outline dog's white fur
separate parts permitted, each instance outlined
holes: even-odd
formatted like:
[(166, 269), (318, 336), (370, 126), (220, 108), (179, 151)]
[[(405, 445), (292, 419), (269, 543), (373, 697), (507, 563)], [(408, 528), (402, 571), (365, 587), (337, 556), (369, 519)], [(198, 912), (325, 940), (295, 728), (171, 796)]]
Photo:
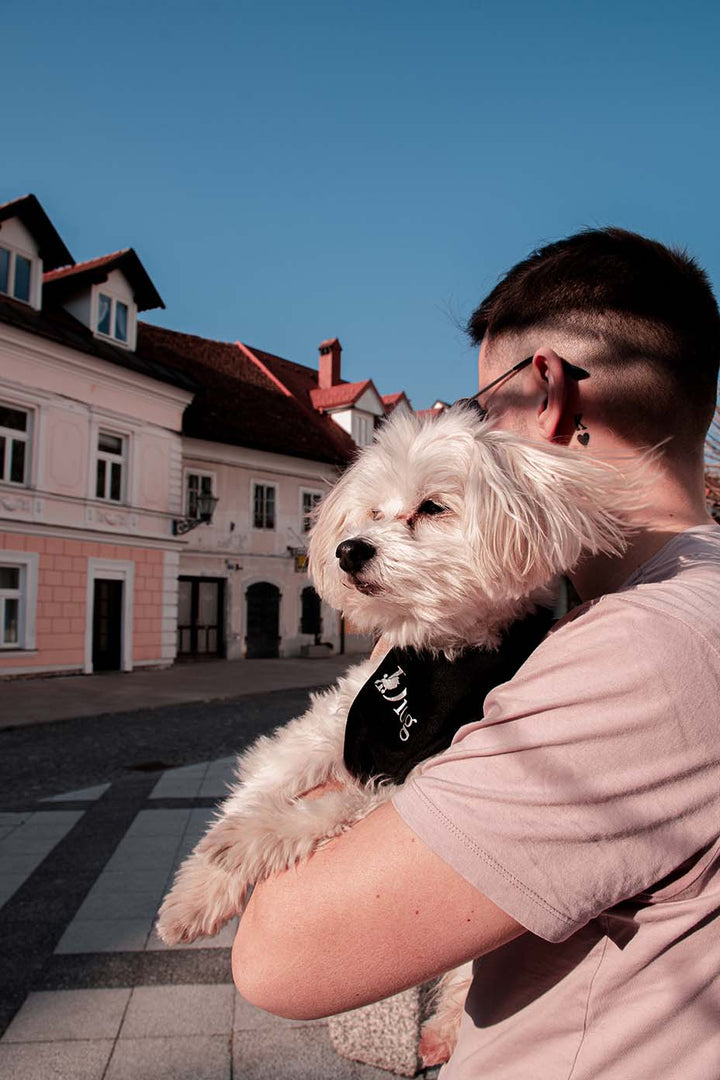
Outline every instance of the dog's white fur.
[[(583, 553), (619, 553), (624, 550), (628, 515), (641, 504), (639, 476), (598, 462), (586, 453), (528, 441), (490, 426), (471, 408), (456, 408), (429, 420), (406, 414), (393, 416), (321, 503), (309, 545), (310, 570), (319, 594), (362, 630), (381, 633), (389, 646), (423, 648), (452, 658), (469, 647), (496, 647), (504, 628), (533, 608), (531, 596), (577, 564)], [(249, 885), (293, 865), (392, 797), (397, 788), (391, 783), (361, 784), (348, 774), (343, 762), (344, 727), (351, 703), (378, 663), (367, 661), (349, 670), (329, 691), (313, 696), (310, 710), (269, 736), (263, 736), (238, 759), (237, 781), (208, 832), (181, 867), (160, 911), (157, 930), (168, 945), (214, 935), (228, 919), (241, 912)], [(469, 979), (465, 969), (444, 978), (436, 1014), (423, 1031), (423, 1052), (426, 1064), (445, 1059), (451, 1051)], [(361, 537), (377, 551), (354, 576), (343, 571), (335, 554), (340, 541)], [(311, 801), (298, 796), (332, 779), (344, 786)]]

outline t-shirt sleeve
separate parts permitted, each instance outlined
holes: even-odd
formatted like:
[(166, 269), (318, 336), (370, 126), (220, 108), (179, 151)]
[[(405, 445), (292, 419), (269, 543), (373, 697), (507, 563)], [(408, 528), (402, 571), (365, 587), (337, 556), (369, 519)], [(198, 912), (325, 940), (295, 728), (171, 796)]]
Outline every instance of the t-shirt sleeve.
[(640, 603), (613, 595), (549, 635), (515, 677), (487, 695), (483, 720), (461, 727), (449, 749), (426, 764), (392, 799), (401, 817), (420, 838), (475, 887), (532, 932), (550, 941), (561, 941), (607, 909), (646, 890), (716, 838), (718, 831), (720, 661), (715, 646), (683, 621)]

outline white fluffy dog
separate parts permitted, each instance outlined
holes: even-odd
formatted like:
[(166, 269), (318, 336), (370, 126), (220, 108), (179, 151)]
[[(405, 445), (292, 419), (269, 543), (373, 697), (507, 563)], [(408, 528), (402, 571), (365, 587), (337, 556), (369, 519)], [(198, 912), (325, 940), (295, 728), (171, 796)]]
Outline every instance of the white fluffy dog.
[[(623, 551), (627, 513), (638, 506), (638, 482), (581, 452), (535, 443), (493, 428), (471, 407), (456, 407), (433, 419), (403, 414), (392, 418), (323, 500), (309, 546), (310, 568), (318, 593), (364, 631), (381, 633), (388, 646), (428, 651), (431, 657), (460, 658), (468, 649), (496, 649), (505, 629), (533, 609), (533, 595), (576, 564), (584, 553)], [(308, 857), (315, 849), (391, 798), (398, 785), (375, 777), (361, 783), (344, 765), (344, 739), (347, 716), (356, 695), (377, 669), (378, 662), (368, 660), (349, 670), (330, 690), (314, 696), (309, 710), (269, 736), (263, 736), (238, 759), (237, 781), (208, 832), (182, 865), (159, 913), (158, 930), (165, 943), (189, 942), (202, 935), (211, 936), (242, 909), (249, 886)], [(422, 1036), (425, 1064), (444, 1059), (451, 1049), (468, 982), (446, 976), (435, 1016)], [(330, 780), (343, 785), (311, 801), (299, 796)]]

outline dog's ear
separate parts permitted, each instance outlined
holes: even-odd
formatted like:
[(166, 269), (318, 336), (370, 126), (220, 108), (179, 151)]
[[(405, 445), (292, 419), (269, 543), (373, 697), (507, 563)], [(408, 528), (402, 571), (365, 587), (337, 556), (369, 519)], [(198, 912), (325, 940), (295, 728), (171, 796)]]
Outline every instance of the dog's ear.
[(615, 467), (566, 448), (532, 442), (501, 431), (483, 433), (476, 443), (481, 460), (469, 478), (468, 505), (477, 525), (473, 544), (485, 573), (502, 589), (512, 580), (524, 589), (536, 587), (576, 565), (583, 553), (621, 554), (631, 529), (627, 517), (642, 506), (642, 469), (635, 462)]

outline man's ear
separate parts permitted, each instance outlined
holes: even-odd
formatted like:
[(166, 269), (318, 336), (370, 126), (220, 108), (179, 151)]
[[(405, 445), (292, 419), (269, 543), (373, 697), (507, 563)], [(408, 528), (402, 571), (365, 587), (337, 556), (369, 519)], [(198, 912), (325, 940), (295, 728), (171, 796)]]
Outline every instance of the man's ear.
[(578, 391), (576, 382), (568, 376), (562, 360), (554, 350), (548, 347), (542, 347), (535, 352), (532, 364), (532, 376), (537, 387), (538, 404), (535, 416), (538, 432), (546, 441), (566, 445), (570, 444), (574, 431), (574, 414), (577, 410)]

